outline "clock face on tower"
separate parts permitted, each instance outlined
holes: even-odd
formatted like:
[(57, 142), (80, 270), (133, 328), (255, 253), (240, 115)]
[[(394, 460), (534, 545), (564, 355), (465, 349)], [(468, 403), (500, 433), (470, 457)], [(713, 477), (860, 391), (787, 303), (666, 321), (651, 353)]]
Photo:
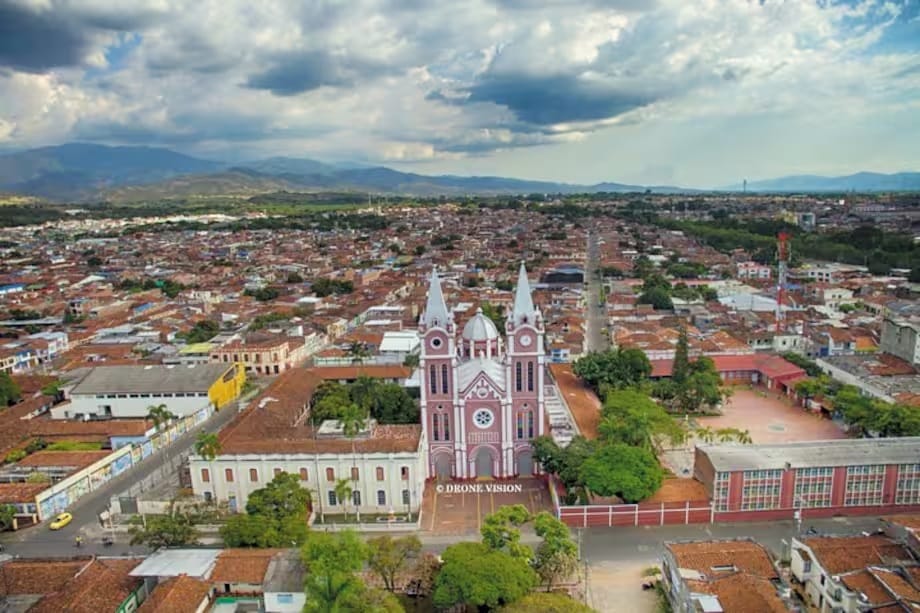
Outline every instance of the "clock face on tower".
[(525, 335), (520, 338), (520, 344), (524, 347), (528, 347), (531, 345), (533, 338), (529, 335)]

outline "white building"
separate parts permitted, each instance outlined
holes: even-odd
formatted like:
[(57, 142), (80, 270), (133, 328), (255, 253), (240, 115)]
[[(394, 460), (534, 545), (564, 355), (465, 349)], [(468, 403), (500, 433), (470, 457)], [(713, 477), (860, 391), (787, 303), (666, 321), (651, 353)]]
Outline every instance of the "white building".
[(736, 274), (738, 278), (747, 279), (770, 279), (772, 272), (771, 267), (767, 265), (762, 265), (752, 261), (741, 262), (736, 265)]
[(886, 319), (883, 323), (880, 347), (882, 351), (896, 356), (912, 364), (920, 364), (920, 321)]
[(164, 405), (168, 411), (180, 417), (193, 414), (210, 404), (218, 408), (239, 396), (244, 377), (235, 364), (192, 364), (188, 365), (125, 365), (95, 367), (67, 393), (70, 402), (51, 408), (52, 418), (59, 419), (99, 417), (124, 418), (140, 418), (148, 416), (150, 406)]
[[(345, 437), (335, 421), (328, 421), (314, 427), (309, 421), (309, 406), (315, 390), (323, 379), (315, 370), (296, 368), (281, 375), (237, 417), (221, 433), (221, 454), (211, 461), (194, 455), (190, 457), (192, 485), (196, 495), (228, 502), (232, 508), (242, 511), (251, 492), (266, 486), (280, 471), (298, 475), (304, 487), (313, 492), (313, 509), (318, 514), (339, 514), (359, 512), (380, 514), (417, 512), (421, 504), (424, 483), (427, 476), (424, 458), (425, 440), (420, 425), (381, 425), (369, 419), (364, 431), (352, 438)], [(346, 506), (335, 492), (336, 482), (346, 478), (353, 492)]]

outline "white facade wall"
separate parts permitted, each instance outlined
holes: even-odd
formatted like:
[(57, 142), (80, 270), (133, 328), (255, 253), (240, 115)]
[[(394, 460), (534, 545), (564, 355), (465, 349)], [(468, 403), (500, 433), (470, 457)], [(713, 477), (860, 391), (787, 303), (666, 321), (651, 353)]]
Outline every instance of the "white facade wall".
[(306, 595), (302, 591), (298, 592), (265, 592), (263, 596), (266, 613), (300, 613), (305, 605), (306, 601)]
[(59, 419), (73, 418), (78, 414), (98, 415), (103, 416), (107, 414), (105, 406), (111, 407), (111, 416), (117, 418), (142, 418), (148, 415), (150, 407), (164, 404), (169, 411), (181, 418), (195, 413), (211, 403), (207, 392), (190, 393), (179, 396), (171, 393), (157, 394), (80, 394), (71, 396), (71, 402), (51, 409), (52, 418)]
[[(424, 445), (420, 445), (420, 449), (414, 452), (350, 454), (267, 454), (223, 455), (210, 462), (196, 456), (189, 457), (193, 490), (196, 495), (204, 497), (207, 492), (221, 501), (234, 500), (238, 510), (243, 510), (250, 493), (265, 486), (273, 479), (276, 469), (300, 476), (302, 468), (307, 470), (307, 480), (301, 483), (314, 494), (314, 512), (333, 514), (354, 513), (355, 508), (351, 500), (346, 507), (339, 502), (334, 506), (329, 506), (329, 492), (334, 491), (336, 479), (346, 478), (350, 480), (353, 466), (358, 469), (358, 481), (350, 483), (353, 489), (360, 492), (361, 505), (357, 509), (363, 513), (404, 513), (408, 510), (403, 498), (403, 490), (409, 490), (409, 512), (417, 512), (421, 505), (425, 479)], [(210, 482), (203, 482), (202, 469), (209, 469)], [(378, 504), (378, 493), (382, 489), (385, 499), (384, 505)], [(383, 468), (383, 480), (377, 480), (377, 467)], [(226, 472), (229, 468), (233, 474), (233, 482), (228, 482)], [(402, 467), (408, 468), (408, 479), (402, 479)], [(334, 480), (328, 480), (327, 471), (333, 469)], [(256, 470), (257, 482), (251, 479), (251, 470)]]

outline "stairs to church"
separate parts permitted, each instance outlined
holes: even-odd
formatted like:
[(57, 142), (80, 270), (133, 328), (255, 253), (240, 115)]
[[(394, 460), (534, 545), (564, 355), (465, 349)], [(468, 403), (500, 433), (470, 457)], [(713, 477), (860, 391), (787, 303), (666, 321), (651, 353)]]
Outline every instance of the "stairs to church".
[(564, 447), (569, 444), (574, 436), (578, 434), (578, 430), (570, 411), (554, 385), (546, 385), (544, 389), (545, 409), (550, 422), (551, 434), (555, 442), (559, 445)]

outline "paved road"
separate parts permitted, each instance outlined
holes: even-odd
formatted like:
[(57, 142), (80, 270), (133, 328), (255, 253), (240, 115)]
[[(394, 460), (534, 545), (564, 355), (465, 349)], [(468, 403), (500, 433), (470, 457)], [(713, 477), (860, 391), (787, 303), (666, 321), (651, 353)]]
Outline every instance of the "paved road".
[(605, 329), (607, 325), (605, 307), (600, 306), (602, 279), (595, 272), (600, 266), (599, 247), (598, 236), (593, 232), (589, 232), (587, 248), (587, 255), (585, 268), (586, 282), (586, 321), (587, 325), (586, 336), (587, 351), (603, 351), (608, 347), (609, 338)]
[[(779, 558), (783, 551), (783, 539), (787, 542), (795, 535), (796, 528), (793, 521), (774, 521), (759, 523), (737, 523), (701, 525), (646, 527), (590, 528), (584, 530), (581, 538), (584, 557), (591, 564), (612, 561), (629, 561), (654, 563), (660, 557), (664, 542), (680, 540), (703, 540), (750, 537), (769, 548)], [(815, 520), (806, 519), (802, 524), (803, 531), (812, 526), (819, 534), (839, 535), (858, 534), (864, 531), (872, 531), (880, 527), (879, 517), (856, 517)]]
[[(125, 492), (133, 485), (146, 479), (158, 471), (172, 473), (181, 462), (180, 458), (191, 452), (199, 431), (216, 432), (230, 421), (238, 411), (238, 406), (245, 406), (245, 400), (238, 404), (232, 404), (217, 412), (204, 422), (184, 434), (168, 447), (168, 451), (160, 450), (144, 460), (137, 466), (111, 480), (101, 487), (81, 498), (67, 510), (75, 516), (73, 522), (61, 530), (51, 531), (48, 527), (48, 522), (14, 533), (4, 535), (3, 544), (7, 554), (29, 557), (56, 555), (71, 555), (78, 552), (116, 554), (144, 552), (144, 547), (128, 547), (128, 537), (124, 534), (116, 535), (116, 544), (110, 547), (104, 547), (99, 543), (103, 531), (98, 520), (98, 514), (108, 508), (110, 499)], [(79, 534), (84, 535), (84, 545), (79, 551), (74, 545), (74, 539)], [(165, 478), (177, 478), (173, 474)]]

